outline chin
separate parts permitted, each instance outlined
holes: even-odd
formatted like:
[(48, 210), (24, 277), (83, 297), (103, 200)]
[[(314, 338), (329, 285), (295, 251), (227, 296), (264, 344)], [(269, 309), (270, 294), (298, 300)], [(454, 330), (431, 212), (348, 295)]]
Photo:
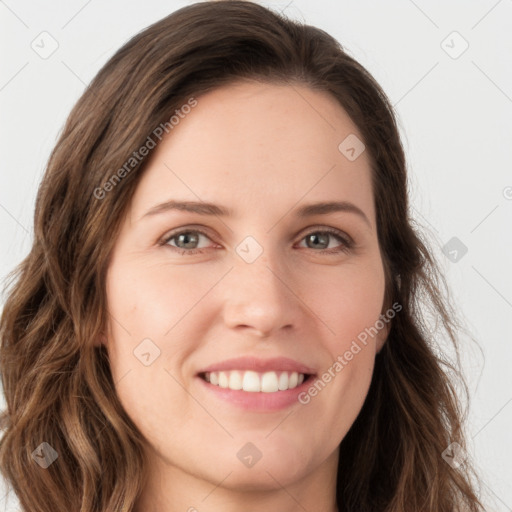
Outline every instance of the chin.
[[(287, 487), (297, 481), (307, 474), (305, 467), (294, 467), (292, 472), (289, 465), (278, 462), (268, 461), (265, 465), (262, 458), (254, 467), (250, 468), (236, 467), (226, 468), (226, 474), (232, 471), (228, 478), (222, 483), (223, 487), (245, 493), (252, 492), (274, 491), (281, 486)], [(275, 457), (278, 458), (278, 453)]]

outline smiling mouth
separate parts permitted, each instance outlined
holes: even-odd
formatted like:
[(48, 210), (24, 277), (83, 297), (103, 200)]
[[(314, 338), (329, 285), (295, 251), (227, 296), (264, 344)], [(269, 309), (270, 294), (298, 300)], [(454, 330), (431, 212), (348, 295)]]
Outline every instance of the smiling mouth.
[(214, 386), (235, 391), (274, 393), (297, 388), (305, 382), (311, 379), (314, 375), (288, 371), (277, 371), (257, 372), (250, 370), (231, 370), (227, 371), (201, 372), (199, 377)]

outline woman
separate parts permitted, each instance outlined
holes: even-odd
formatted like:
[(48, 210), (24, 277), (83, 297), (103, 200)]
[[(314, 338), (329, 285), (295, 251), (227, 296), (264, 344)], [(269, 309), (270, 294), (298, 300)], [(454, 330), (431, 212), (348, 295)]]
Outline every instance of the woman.
[(36, 202), (34, 245), (18, 269), (1, 320), (1, 371), (8, 409), (4, 413), (0, 465), (25, 511), (110, 511), (241, 510), (397, 512), (483, 510), (473, 488), (474, 473), (465, 450), (460, 403), (445, 368), (457, 372), (436, 353), (424, 311), (430, 309), (455, 344), (457, 325), (441, 294), (444, 283), (426, 246), (412, 227), (408, 211), (406, 164), (392, 108), (377, 82), (324, 31), (288, 20), (249, 1), (202, 2), (183, 8), (138, 34), (111, 58), (78, 101), (51, 156)]

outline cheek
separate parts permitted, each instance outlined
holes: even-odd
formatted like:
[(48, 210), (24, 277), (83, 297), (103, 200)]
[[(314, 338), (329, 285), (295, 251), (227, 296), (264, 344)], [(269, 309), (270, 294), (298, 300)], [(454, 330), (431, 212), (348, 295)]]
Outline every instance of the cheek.
[(109, 308), (112, 316), (132, 334), (132, 338), (147, 337), (164, 340), (168, 332), (196, 305), (198, 301), (212, 285), (212, 278), (208, 279), (207, 273), (184, 267), (170, 268), (164, 264), (147, 263), (138, 261), (136, 265), (127, 264), (114, 266), (109, 274), (107, 287)]
[[(127, 404), (144, 396), (149, 397), (179, 391), (176, 382), (168, 375), (170, 371), (179, 381), (183, 380), (182, 372), (188, 357), (196, 348), (206, 323), (201, 321), (201, 315), (187, 316), (204, 305), (201, 300), (218, 278), (206, 269), (201, 270), (196, 266), (173, 266), (147, 261), (130, 262), (119, 259), (112, 264), (107, 277), (107, 297), (110, 321), (107, 342), (110, 363), (114, 381), (121, 383), (118, 390), (120, 398)], [(145, 399), (144, 403), (150, 404), (153, 399)]]
[[(313, 308), (329, 330), (331, 335), (325, 337), (329, 344), (330, 352), (337, 355), (348, 348), (353, 340), (360, 336), (364, 340), (364, 333), (376, 323), (382, 310), (385, 288), (384, 270), (379, 259), (367, 265), (353, 265), (342, 268), (336, 273), (332, 273), (315, 288), (312, 288)], [(368, 336), (368, 341), (372, 340), (373, 336)]]
[[(184, 333), (179, 330), (189, 324), (180, 321), (206, 291), (207, 281), (201, 286), (201, 279), (192, 280), (192, 270), (176, 269), (139, 260), (136, 264), (117, 260), (111, 267), (107, 276), (107, 296), (110, 320), (107, 341), (110, 365), (118, 396), (123, 406), (145, 435), (165, 438), (169, 428), (181, 428), (175, 411), (186, 413), (189, 404), (178, 382), (183, 380), (181, 373), (182, 363), (194, 348), (189, 340), (194, 338), (193, 333)], [(159, 433), (160, 426), (167, 430)]]
[(376, 259), (365, 265), (348, 265), (340, 269), (339, 273), (332, 274), (329, 280), (325, 279), (322, 287), (323, 293), (315, 292), (315, 309), (330, 332), (323, 337), (324, 347), (330, 356), (318, 377), (319, 382), (312, 394), (322, 394), (326, 417), (337, 426), (335, 430), (342, 432), (347, 431), (362, 406), (371, 382), (376, 352), (376, 340), (385, 336), (385, 329), (376, 329), (375, 325), (384, 326), (379, 320), (382, 310), (385, 287), (384, 271), (380, 259)]

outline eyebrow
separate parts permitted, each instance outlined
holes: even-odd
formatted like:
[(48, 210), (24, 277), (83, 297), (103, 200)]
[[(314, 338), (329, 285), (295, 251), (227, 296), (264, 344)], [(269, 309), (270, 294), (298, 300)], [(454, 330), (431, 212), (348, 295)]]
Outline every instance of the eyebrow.
[[(211, 203), (191, 201), (182, 201), (170, 200), (152, 207), (144, 214), (142, 218), (174, 210), (180, 211), (184, 211), (201, 215), (219, 216), (224, 217), (232, 216), (233, 211), (229, 208)], [(321, 215), (338, 212), (346, 212), (356, 214), (366, 222), (371, 228), (371, 224), (365, 213), (353, 203), (346, 201), (330, 201), (307, 204), (302, 206), (296, 210), (296, 215), (300, 218), (317, 215)]]

